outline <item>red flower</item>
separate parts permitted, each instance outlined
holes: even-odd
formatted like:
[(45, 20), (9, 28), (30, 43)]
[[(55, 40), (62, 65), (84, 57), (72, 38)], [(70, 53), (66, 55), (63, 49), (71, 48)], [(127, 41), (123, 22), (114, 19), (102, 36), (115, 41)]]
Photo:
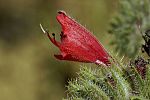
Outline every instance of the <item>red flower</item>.
[(56, 41), (55, 39), (55, 35), (53, 32), (52, 35), (54, 36), (52, 39), (50, 36), (48, 32), (44, 30), (42, 26), (40, 25), (43, 32), (46, 33), (52, 43), (60, 49), (61, 53), (60, 55), (54, 55), (57, 59), (62, 60), (76, 61), (83, 62), (99, 64), (108, 65), (106, 66), (110, 65), (109, 57), (110, 57), (106, 50), (103, 47), (98, 41), (91, 33), (91, 32), (68, 16), (64, 11), (59, 11), (57, 17), (56, 17), (59, 23), (61, 24), (62, 28), (61, 35), (60, 33), (61, 38), (61, 42)]

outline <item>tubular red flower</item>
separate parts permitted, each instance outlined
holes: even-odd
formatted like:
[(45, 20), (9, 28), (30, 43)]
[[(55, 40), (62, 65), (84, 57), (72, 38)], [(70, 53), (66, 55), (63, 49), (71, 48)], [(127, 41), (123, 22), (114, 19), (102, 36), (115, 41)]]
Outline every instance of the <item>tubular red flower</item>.
[(61, 53), (60, 55), (54, 55), (57, 59), (62, 60), (76, 61), (81, 62), (93, 63), (101, 65), (101, 64), (106, 65), (110, 65), (109, 57), (110, 57), (106, 50), (104, 48), (98, 41), (91, 33), (90, 31), (89, 31), (84, 27), (78, 23), (70, 17), (63, 11), (59, 11), (57, 17), (56, 17), (59, 23), (61, 24), (62, 28), (61, 35), (60, 33), (61, 38), (61, 42), (56, 41), (55, 39), (55, 34), (51, 34), (54, 36), (52, 39), (50, 36), (45, 30), (41, 27), (45, 34), (46, 33), (52, 43), (60, 49)]

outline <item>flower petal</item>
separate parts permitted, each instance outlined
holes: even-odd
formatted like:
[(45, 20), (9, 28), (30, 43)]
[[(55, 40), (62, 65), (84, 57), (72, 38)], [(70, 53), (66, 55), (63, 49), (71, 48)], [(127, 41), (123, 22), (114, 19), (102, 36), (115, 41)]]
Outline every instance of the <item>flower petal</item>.
[[(65, 49), (65, 52), (70, 54), (78, 56), (80, 58), (82, 58), (84, 55), (86, 59), (86, 56), (91, 56), (90, 59), (91, 57), (91, 62), (92, 62), (94, 58), (96, 62), (97, 58), (99, 60), (103, 59), (107, 59), (108, 60), (109, 55), (102, 45), (99, 42), (91, 33), (90, 31), (89, 31), (84, 27), (78, 23), (68, 16), (67, 16), (65, 12), (60, 11), (58, 15), (57, 14), (57, 19), (60, 24), (61, 24), (62, 28), (62, 33), (61, 31), (62, 36), (66, 35), (65, 36), (65, 37), (66, 38), (62, 37), (61, 38), (61, 43), (63, 47), (61, 48), (64, 48), (60, 51), (64, 51)], [(105, 61), (105, 62), (109, 63), (106, 61)]]
[(57, 59), (62, 60), (76, 61), (81, 62), (88, 62), (98, 64), (108, 65), (107, 66), (110, 64), (109, 59), (110, 56), (104, 48), (97, 39), (93, 36), (91, 32), (89, 31), (84, 27), (78, 23), (70, 17), (63, 11), (59, 11), (57, 17), (56, 17), (59, 23), (61, 24), (62, 28), (61, 35), (60, 33), (61, 38), (61, 42), (56, 41), (54, 36), (52, 39), (50, 36), (47, 31), (47, 36), (49, 37), (50, 41), (60, 49), (61, 53), (60, 55), (54, 55)]

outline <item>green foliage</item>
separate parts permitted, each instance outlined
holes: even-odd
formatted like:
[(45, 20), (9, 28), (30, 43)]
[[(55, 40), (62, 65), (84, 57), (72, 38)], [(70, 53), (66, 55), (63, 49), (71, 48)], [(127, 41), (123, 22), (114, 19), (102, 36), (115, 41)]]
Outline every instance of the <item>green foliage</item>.
[[(118, 62), (113, 56), (112, 65), (109, 67), (101, 66), (95, 67), (97, 68), (91, 67), (82, 66), (78, 74), (78, 78), (75, 79), (70, 81), (68, 87), (67, 85), (68, 90), (67, 100), (149, 100), (150, 98), (150, 67), (147, 63), (143, 68), (146, 68), (146, 71), (141, 70), (139, 71), (137, 66), (134, 62), (134, 64), (125, 64), (120, 61)], [(143, 72), (143, 74), (140, 74), (140, 72)]]
[(139, 31), (137, 28), (137, 23), (139, 20), (142, 24), (142, 26), (141, 28), (143, 32), (150, 28), (150, 0), (119, 0), (119, 4), (120, 4), (118, 9), (118, 13), (116, 15), (112, 20), (110, 24), (111, 28), (110, 28), (109, 32), (114, 38), (111, 42), (111, 44), (115, 46), (116, 50), (117, 51), (118, 51), (120, 55), (125, 55), (131, 58), (135, 57), (139, 50), (139, 46), (140, 46), (142, 41), (140, 32)]

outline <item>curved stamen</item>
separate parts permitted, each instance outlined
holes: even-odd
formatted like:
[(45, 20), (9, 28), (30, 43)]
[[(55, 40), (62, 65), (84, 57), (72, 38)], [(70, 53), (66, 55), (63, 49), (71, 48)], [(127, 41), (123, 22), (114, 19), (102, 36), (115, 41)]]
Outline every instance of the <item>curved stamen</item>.
[(55, 39), (55, 33), (52, 33), (52, 34)]
[(52, 32), (53, 38), (51, 38), (47, 29), (45, 30), (41, 24), (40, 23), (40, 27), (44, 34), (47, 34), (48, 37), (53, 44), (59, 47), (60, 45), (60, 43), (59, 42), (55, 40), (55, 34), (53, 33)]
[(63, 33), (65, 32), (61, 31), (61, 35), (60, 33), (61, 39), (66, 37), (67, 35)]

